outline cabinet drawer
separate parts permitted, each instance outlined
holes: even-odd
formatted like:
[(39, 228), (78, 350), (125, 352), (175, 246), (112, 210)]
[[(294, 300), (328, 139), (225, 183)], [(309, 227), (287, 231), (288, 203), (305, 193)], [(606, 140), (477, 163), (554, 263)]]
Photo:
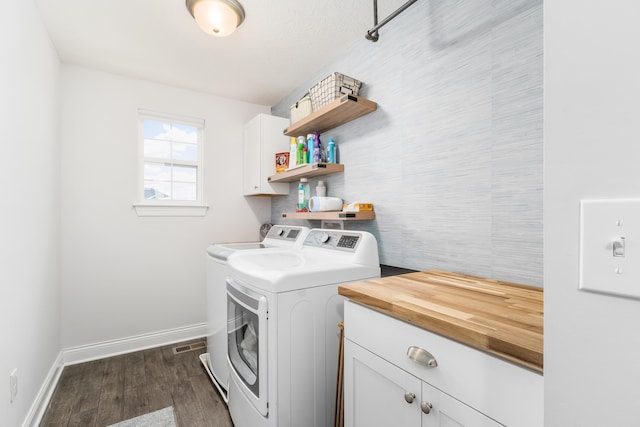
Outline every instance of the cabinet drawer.
[[(345, 304), (345, 337), (437, 388), (505, 425), (512, 426), (543, 426), (543, 377), (539, 374), (520, 367), (480, 351), (352, 302), (348, 300)], [(412, 346), (419, 347), (431, 353), (437, 362), (437, 367), (432, 368), (421, 365), (411, 360), (407, 355), (407, 349)]]

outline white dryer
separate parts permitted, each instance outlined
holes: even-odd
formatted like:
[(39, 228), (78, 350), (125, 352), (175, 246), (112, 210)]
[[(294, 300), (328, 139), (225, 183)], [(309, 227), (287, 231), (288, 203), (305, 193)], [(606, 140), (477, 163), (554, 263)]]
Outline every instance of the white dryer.
[(228, 273), (227, 258), (232, 254), (238, 252), (245, 252), (268, 251), (300, 247), (309, 230), (307, 227), (274, 225), (261, 242), (237, 243), (224, 243), (211, 245), (207, 249), (206, 260), (208, 328), (207, 345), (207, 353), (201, 355), (200, 359), (214, 384), (226, 403), (227, 401), (229, 374), (227, 359), (227, 326), (226, 303), (226, 281)]
[(338, 294), (338, 286), (343, 283), (381, 277), (376, 238), (369, 233), (357, 231), (312, 229), (299, 250), (253, 253), (235, 253), (229, 257), (229, 278), (227, 282), (228, 356), (230, 371), (228, 407), (235, 427), (324, 427), (332, 425), (335, 400), (339, 341), (338, 323), (343, 320), (343, 297)]

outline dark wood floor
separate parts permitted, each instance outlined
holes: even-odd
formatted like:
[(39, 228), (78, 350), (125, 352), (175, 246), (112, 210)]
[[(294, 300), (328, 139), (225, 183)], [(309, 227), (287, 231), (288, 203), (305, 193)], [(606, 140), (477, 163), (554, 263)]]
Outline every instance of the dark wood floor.
[(185, 342), (65, 367), (40, 425), (44, 427), (78, 426), (87, 427), (102, 427), (173, 405), (179, 427), (232, 427), (232, 423), (225, 405), (200, 362), (198, 355), (204, 350), (190, 351), (175, 355), (171, 349)]

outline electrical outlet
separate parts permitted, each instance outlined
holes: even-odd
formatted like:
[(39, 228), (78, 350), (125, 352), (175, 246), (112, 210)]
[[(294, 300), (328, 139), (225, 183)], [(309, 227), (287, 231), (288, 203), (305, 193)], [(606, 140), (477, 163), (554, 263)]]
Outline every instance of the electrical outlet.
[(17, 368), (16, 368), (11, 372), (10, 377), (10, 403), (12, 403), (16, 400), (18, 392), (18, 385)]

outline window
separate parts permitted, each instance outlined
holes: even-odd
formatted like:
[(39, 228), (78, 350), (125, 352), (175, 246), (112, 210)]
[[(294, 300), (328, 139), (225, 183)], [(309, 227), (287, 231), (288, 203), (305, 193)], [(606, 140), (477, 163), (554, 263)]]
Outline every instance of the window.
[[(203, 215), (206, 210), (202, 200), (202, 181), (203, 171), (202, 160), (204, 125), (204, 120), (185, 118), (144, 111), (139, 111), (139, 137), (140, 167), (138, 195), (139, 202), (135, 206), (139, 215)], [(189, 207), (195, 207), (200, 209), (189, 209)]]

